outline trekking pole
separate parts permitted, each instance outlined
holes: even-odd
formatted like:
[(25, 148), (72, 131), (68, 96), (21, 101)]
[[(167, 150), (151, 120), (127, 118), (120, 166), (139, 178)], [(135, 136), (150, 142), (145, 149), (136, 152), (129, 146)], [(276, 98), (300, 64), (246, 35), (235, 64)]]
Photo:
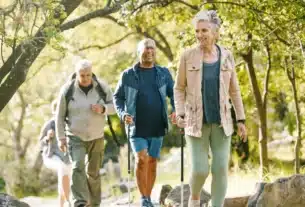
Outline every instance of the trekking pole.
[(183, 144), (184, 138), (183, 140), (184, 136), (184, 129), (182, 128), (180, 129), (181, 139), (181, 207), (183, 207), (184, 197), (184, 151)]
[(130, 207), (131, 202), (130, 187), (130, 179), (131, 171), (130, 167), (131, 169), (130, 162), (130, 126), (128, 123), (128, 128), (127, 137), (128, 141), (127, 139), (128, 143), (128, 206)]

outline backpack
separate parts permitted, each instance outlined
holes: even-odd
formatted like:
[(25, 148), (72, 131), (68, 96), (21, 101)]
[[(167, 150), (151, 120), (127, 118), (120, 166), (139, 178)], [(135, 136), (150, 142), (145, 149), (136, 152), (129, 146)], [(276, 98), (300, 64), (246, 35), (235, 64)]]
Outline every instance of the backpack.
[[(66, 113), (65, 118), (66, 116), (66, 122), (68, 121), (67, 116), (68, 118), (68, 107), (69, 101), (74, 100), (73, 96), (75, 88), (74, 86), (76, 77), (76, 72), (75, 72), (71, 74), (68, 81), (70, 82), (68, 88), (65, 93), (66, 107)], [(107, 95), (97, 78), (97, 77), (93, 72), (92, 74), (92, 79), (97, 82), (97, 86), (96, 88), (99, 95), (101, 99), (103, 99), (106, 104), (106, 97)], [(106, 115), (107, 123), (108, 124), (113, 137), (118, 146), (121, 146), (113, 129), (111, 120), (109, 115)]]
[[(68, 84), (70, 84), (66, 92), (65, 91), (66, 107), (66, 118), (68, 114), (68, 105), (69, 101), (74, 100), (73, 96), (74, 92), (74, 87), (76, 75), (76, 73), (74, 72), (69, 79), (70, 83)], [(101, 99), (103, 99), (106, 104), (106, 96), (107, 96), (106, 92), (105, 92), (97, 79), (96, 75), (94, 74), (92, 74), (92, 76), (93, 80), (97, 82), (97, 91)]]

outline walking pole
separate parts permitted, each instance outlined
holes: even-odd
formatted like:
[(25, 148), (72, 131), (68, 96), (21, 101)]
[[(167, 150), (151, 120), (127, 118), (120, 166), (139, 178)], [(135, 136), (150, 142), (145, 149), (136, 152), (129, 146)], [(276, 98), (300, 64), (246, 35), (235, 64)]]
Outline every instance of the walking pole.
[(184, 138), (183, 140), (184, 136), (184, 129), (182, 128), (180, 129), (181, 137), (181, 207), (183, 207), (184, 195), (184, 158), (183, 160), (184, 156), (183, 142)]
[(127, 139), (128, 143), (128, 206), (130, 207), (131, 202), (130, 187), (130, 181), (131, 171), (130, 167), (131, 169), (130, 164), (130, 126), (128, 123), (128, 132), (127, 137), (128, 141)]

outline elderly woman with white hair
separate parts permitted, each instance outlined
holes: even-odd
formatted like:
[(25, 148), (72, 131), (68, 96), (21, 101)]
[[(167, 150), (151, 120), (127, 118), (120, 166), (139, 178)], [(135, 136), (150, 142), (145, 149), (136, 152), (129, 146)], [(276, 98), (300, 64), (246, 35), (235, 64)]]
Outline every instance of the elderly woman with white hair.
[(76, 65), (75, 69), (76, 75), (75, 79), (68, 81), (62, 88), (59, 95), (58, 106), (56, 112), (56, 134), (59, 142), (59, 146), (62, 151), (66, 151), (67, 147), (72, 164), (72, 178), (71, 187), (73, 203), (73, 207), (82, 207), (86, 206), (95, 207), (100, 206), (101, 200), (101, 180), (99, 172), (101, 166), (104, 147), (104, 126), (106, 122), (106, 115), (116, 113), (113, 105), (111, 88), (103, 81), (97, 79), (92, 72), (92, 63), (88, 60), (80, 60)]
[(191, 174), (190, 181), (191, 195), (189, 199), (189, 207), (200, 207), (200, 192), (209, 173), (209, 165), (208, 156), (210, 147), (212, 154), (212, 162), (211, 171), (212, 175), (211, 198), (212, 207), (223, 207), (227, 187), (228, 167), (230, 152), (230, 148), (231, 136), (233, 132), (233, 121), (231, 115), (231, 101), (234, 107), (236, 114), (239, 135), (245, 142), (246, 138), (245, 115), (238, 81), (235, 69), (234, 59), (232, 53), (227, 49), (216, 44), (219, 37), (219, 31), (221, 22), (215, 11), (211, 10), (209, 11), (201, 11), (193, 18), (193, 24), (197, 41), (198, 42), (196, 46), (183, 52), (180, 59), (174, 89), (175, 104), (177, 119), (177, 125), (185, 129), (186, 140), (190, 155), (191, 163)]

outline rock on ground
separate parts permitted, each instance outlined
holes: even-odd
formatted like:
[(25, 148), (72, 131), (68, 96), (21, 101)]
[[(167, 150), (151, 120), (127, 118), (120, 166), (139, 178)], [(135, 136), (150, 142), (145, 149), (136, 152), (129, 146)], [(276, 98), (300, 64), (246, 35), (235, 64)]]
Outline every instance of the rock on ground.
[(7, 194), (1, 193), (0, 194), (0, 206), (3, 207), (30, 207), (27, 203), (20, 201), (14, 197), (11, 196)]
[[(178, 206), (180, 207), (181, 201), (181, 186), (177, 186), (172, 190), (171, 190), (165, 200), (165, 205), (167, 206), (178, 207)], [(187, 207), (188, 203), (188, 199), (190, 194), (190, 188), (189, 184), (184, 184), (183, 187), (183, 207)], [(203, 189), (202, 189), (200, 198), (201, 200), (201, 205), (208, 203), (211, 197), (210, 194)]]
[(278, 206), (285, 207), (304, 207), (305, 205), (305, 176), (303, 175), (293, 175), (293, 176), (285, 178), (280, 178), (275, 181), (276, 182), (265, 184), (264, 188), (257, 201), (256, 207), (269, 207), (274, 206), (274, 207)]

